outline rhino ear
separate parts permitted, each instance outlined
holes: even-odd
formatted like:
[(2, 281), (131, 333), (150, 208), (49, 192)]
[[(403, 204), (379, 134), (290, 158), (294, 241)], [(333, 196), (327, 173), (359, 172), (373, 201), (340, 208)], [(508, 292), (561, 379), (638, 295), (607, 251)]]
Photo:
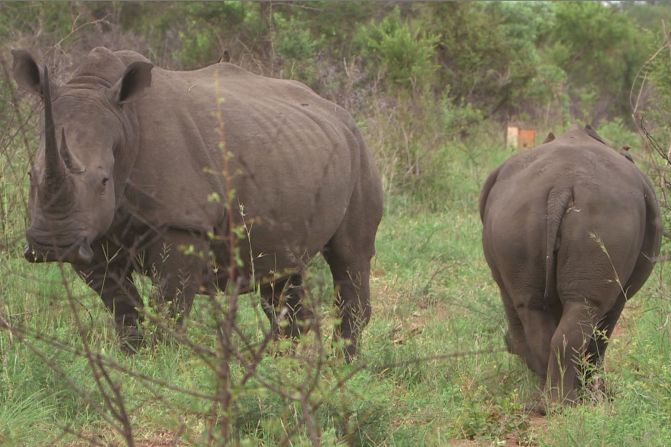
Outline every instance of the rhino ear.
[(42, 92), (39, 67), (32, 56), (28, 51), (20, 49), (13, 49), (11, 51), (13, 58), (13, 64), (12, 71), (15, 80), (19, 86), (33, 93), (41, 96)]
[(154, 66), (150, 63), (137, 61), (130, 64), (126, 69), (124, 73), (114, 86), (111, 87), (111, 94), (114, 101), (120, 105), (131, 100), (143, 90), (151, 85), (151, 71)]
[(586, 132), (589, 136), (603, 144), (608, 145), (608, 143), (600, 137), (596, 131), (590, 124), (586, 124), (584, 128)]

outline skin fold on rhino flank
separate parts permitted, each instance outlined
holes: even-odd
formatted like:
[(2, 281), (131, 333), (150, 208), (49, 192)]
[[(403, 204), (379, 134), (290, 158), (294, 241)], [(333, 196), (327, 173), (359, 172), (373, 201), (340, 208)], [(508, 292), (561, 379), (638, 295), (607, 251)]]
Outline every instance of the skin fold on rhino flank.
[[(168, 71), (155, 66), (137, 52), (95, 48), (77, 64), (69, 81), (59, 86), (50, 80), (47, 68), (41, 69), (26, 50), (13, 50), (13, 74), (19, 86), (43, 98), (44, 112), (40, 149), (31, 173), (26, 257), (30, 262), (67, 261), (100, 297), (113, 315), (124, 346), (134, 348), (141, 339), (142, 301), (133, 281), (133, 271), (150, 276), (158, 291), (157, 298), (168, 302), (180, 321), (190, 310), (195, 293), (217, 286), (224, 290), (231, 279), (248, 291), (258, 283), (274, 335), (294, 336), (310, 328), (311, 312), (301, 304), (304, 265), (312, 257), (321, 251), (332, 272), (340, 321), (335, 334), (348, 341), (345, 348), (347, 359), (356, 353), (359, 334), (370, 318), (369, 273), (377, 228), (382, 216), (382, 189), (379, 174), (351, 116), (342, 108), (322, 98), (301, 83), (258, 76), (226, 62), (192, 71)], [(238, 245), (231, 229), (247, 225), (248, 237)], [(242, 265), (231, 262), (234, 244)]]
[(662, 225), (656, 195), (648, 179), (628, 157), (608, 147), (590, 126), (583, 129), (576, 126), (558, 138), (549, 138), (542, 146), (511, 157), (487, 177), (480, 196), (480, 213), (483, 225), (483, 246), (485, 257), (500, 291), (508, 323), (506, 341), (509, 351), (520, 356), (539, 377), (550, 402), (576, 402), (582, 377), (587, 377), (602, 362), (609, 338), (627, 300), (632, 298), (648, 278), (660, 249)]

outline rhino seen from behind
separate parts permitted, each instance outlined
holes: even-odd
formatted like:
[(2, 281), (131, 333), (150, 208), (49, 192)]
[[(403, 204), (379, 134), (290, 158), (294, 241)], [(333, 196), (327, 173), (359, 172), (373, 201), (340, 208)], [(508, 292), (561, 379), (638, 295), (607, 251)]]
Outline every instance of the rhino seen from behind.
[[(41, 97), (45, 108), (40, 149), (31, 173), (26, 258), (30, 261), (67, 261), (98, 294), (114, 316), (115, 324), (126, 346), (139, 342), (142, 301), (133, 282), (133, 271), (151, 276), (160, 297), (174, 304), (170, 308), (180, 318), (188, 313), (196, 293), (215, 284), (223, 290), (231, 278), (246, 292), (258, 284), (273, 333), (295, 336), (309, 327), (312, 315), (301, 303), (303, 268), (307, 260), (321, 251), (330, 267), (336, 288), (340, 322), (335, 333), (346, 340), (346, 357), (355, 355), (359, 336), (370, 317), (369, 272), (376, 231), (382, 215), (382, 190), (378, 171), (355, 123), (345, 110), (322, 98), (301, 83), (255, 75), (227, 62), (192, 71), (170, 71), (155, 67), (137, 52), (95, 48), (77, 64), (71, 79), (60, 86), (50, 81), (47, 68), (40, 69), (32, 56), (24, 50), (14, 50), (13, 75), (20, 86)], [(236, 230), (245, 225), (249, 237), (238, 239)]]
[(626, 302), (640, 289), (650, 274), (660, 249), (662, 227), (657, 199), (649, 181), (630, 159), (607, 146), (590, 126), (584, 129), (575, 127), (560, 137), (529, 151), (515, 155), (501, 165), (487, 178), (480, 196), (480, 213), (483, 225), (483, 245), (485, 257), (500, 291), (508, 323), (507, 344), (510, 351), (521, 356), (527, 364), (540, 378), (550, 402), (575, 402), (583, 373), (588, 376), (592, 369), (583, 362), (596, 366), (602, 361), (610, 337)]

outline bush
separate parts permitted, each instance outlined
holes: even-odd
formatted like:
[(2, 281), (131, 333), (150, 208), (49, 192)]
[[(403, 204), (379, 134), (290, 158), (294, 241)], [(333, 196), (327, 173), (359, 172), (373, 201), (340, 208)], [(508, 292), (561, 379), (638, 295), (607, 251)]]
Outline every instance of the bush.
[(400, 11), (398, 7), (378, 23), (360, 27), (355, 38), (355, 44), (367, 67), (390, 87), (412, 87), (413, 90), (420, 89), (425, 86), (430, 86), (437, 67), (434, 61), (434, 53), (437, 40), (435, 36), (418, 31), (413, 31), (408, 22), (401, 18)]
[(287, 20), (280, 16), (276, 17), (276, 40), (275, 49), (282, 60), (282, 65), (281, 76), (285, 78), (296, 79), (301, 81), (314, 87), (318, 78), (317, 63), (319, 56), (320, 50), (323, 46), (323, 39), (312, 34), (306, 23), (293, 17)]
[(458, 137), (462, 139), (472, 134), (472, 131), (480, 125), (484, 118), (482, 111), (469, 104), (459, 106), (444, 98), (442, 103), (443, 121), (446, 134), (451, 138)]
[(640, 142), (640, 136), (631, 130), (626, 126), (621, 118), (616, 118), (610, 121), (600, 124), (598, 131), (600, 136), (604, 138), (614, 149), (619, 149), (625, 146), (636, 147)]

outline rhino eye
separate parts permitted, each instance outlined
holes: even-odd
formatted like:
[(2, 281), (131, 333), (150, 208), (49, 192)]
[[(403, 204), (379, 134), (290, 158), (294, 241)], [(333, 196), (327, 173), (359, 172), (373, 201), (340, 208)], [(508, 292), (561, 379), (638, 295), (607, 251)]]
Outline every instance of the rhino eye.
[(109, 177), (104, 177), (102, 180), (102, 185), (105, 186), (106, 186), (109, 180)]

